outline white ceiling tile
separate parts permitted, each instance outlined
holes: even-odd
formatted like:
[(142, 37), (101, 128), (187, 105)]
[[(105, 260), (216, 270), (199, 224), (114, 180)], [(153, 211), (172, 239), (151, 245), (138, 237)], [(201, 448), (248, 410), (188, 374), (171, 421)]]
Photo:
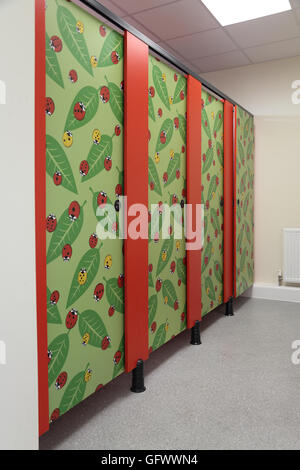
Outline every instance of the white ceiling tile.
[(210, 72), (223, 69), (227, 69), (242, 66), (249, 65), (250, 62), (241, 51), (237, 50), (222, 54), (193, 60), (193, 63), (203, 72)]
[(127, 22), (132, 26), (149, 38), (153, 41), (157, 43), (159, 40), (160, 39), (156, 36), (150, 31), (138, 22), (133, 18), (129, 16), (125, 17), (122, 19)]
[(114, 4), (111, 0), (97, 0), (98, 2), (115, 14), (120, 17), (125, 17), (123, 16), (127, 15), (126, 11), (123, 10), (125, 9), (121, 9)]
[(139, 12), (144, 10), (153, 8), (154, 7), (158, 7), (164, 4), (172, 2), (172, 0), (113, 0), (115, 4), (125, 9), (130, 14)]
[(234, 42), (230, 38), (223, 30), (224, 29), (220, 28), (216, 29), (174, 39), (167, 41), (172, 48), (185, 57), (189, 59), (204, 57), (211, 55), (215, 55), (230, 51), (237, 49)]
[(218, 23), (215, 19), (201, 3), (197, 0), (179, 0), (178, 2), (156, 8), (136, 14), (134, 17), (146, 27), (163, 40), (169, 39), (219, 27)]
[(229, 26), (225, 28), (240, 47), (245, 48), (264, 44), (276, 41), (278, 41), (300, 36), (300, 29), (291, 11), (253, 20)]
[(290, 57), (300, 55), (300, 37), (284, 41), (273, 43), (266, 45), (255, 47), (245, 49), (245, 52), (248, 56), (253, 62), (262, 62)]

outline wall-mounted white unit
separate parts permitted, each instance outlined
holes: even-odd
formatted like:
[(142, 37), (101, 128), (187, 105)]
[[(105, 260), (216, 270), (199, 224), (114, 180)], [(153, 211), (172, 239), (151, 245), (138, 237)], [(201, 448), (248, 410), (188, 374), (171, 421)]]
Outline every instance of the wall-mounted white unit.
[(287, 283), (291, 283), (300, 284), (300, 228), (284, 228), (283, 231), (283, 280)]

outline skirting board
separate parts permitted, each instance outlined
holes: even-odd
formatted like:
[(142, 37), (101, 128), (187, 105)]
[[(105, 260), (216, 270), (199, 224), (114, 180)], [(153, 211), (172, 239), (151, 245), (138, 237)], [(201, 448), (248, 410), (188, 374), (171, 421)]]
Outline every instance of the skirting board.
[(273, 300), (291, 302), (300, 302), (300, 287), (279, 286), (270, 284), (254, 284), (251, 288), (245, 291), (243, 295), (245, 297), (249, 297), (253, 298)]

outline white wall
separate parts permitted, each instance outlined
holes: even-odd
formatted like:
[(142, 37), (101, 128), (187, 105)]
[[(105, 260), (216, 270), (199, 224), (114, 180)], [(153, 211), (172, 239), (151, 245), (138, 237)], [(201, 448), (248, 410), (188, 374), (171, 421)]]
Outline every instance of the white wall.
[(0, 272), (0, 341), (5, 341), (7, 352), (7, 365), (0, 365), (0, 449), (34, 449), (38, 448), (37, 383), (37, 349), (36, 326), (35, 272), (34, 171), (34, 9), (34, 0), (0, 0), (1, 27), (0, 32), (0, 79), (6, 83), (6, 104), (0, 104), (0, 155), (1, 161), (0, 184), (1, 217), (0, 250), (1, 267)]
[(300, 79), (300, 57), (276, 61), (205, 74), (205, 78), (252, 112), (255, 116), (255, 134), (256, 140), (255, 165), (255, 284), (277, 284), (278, 269), (282, 269), (282, 228), (287, 227), (300, 227), (300, 104), (296, 105), (292, 103), (292, 82)]

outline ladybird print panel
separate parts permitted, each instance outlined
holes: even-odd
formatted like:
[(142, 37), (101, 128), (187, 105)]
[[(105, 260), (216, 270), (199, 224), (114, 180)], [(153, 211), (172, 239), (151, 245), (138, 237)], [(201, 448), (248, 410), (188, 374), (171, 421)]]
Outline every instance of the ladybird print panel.
[[(49, 420), (54, 420), (118, 375), (124, 370), (123, 242), (117, 239), (100, 239), (97, 224), (114, 236), (118, 230), (119, 197), (123, 189), (123, 37), (72, 3), (57, 0), (47, 2), (46, 17), (46, 168), (47, 228), (48, 344)], [(106, 211), (110, 204), (114, 211), (108, 217)]]
[(253, 117), (237, 106), (236, 111), (236, 192), (235, 196), (236, 220), (236, 296), (240, 295), (253, 284), (254, 258), (253, 254), (254, 230), (254, 221), (253, 217), (254, 201), (253, 185), (254, 181), (254, 126)]
[(219, 305), (223, 303), (223, 170), (224, 162), (223, 139), (223, 103), (203, 90), (202, 91), (202, 202), (204, 205), (204, 244), (202, 254), (202, 316), (204, 316), (209, 312)]
[[(186, 328), (186, 261), (185, 242), (183, 230), (184, 216), (184, 205), (186, 201), (186, 79), (171, 68), (149, 55), (149, 223), (149, 288), (149, 342), (150, 352), (158, 348)], [(173, 209), (169, 220), (165, 205)], [(179, 234), (175, 236), (174, 221), (179, 229)], [(163, 232), (167, 233), (168, 237), (164, 236)]]

